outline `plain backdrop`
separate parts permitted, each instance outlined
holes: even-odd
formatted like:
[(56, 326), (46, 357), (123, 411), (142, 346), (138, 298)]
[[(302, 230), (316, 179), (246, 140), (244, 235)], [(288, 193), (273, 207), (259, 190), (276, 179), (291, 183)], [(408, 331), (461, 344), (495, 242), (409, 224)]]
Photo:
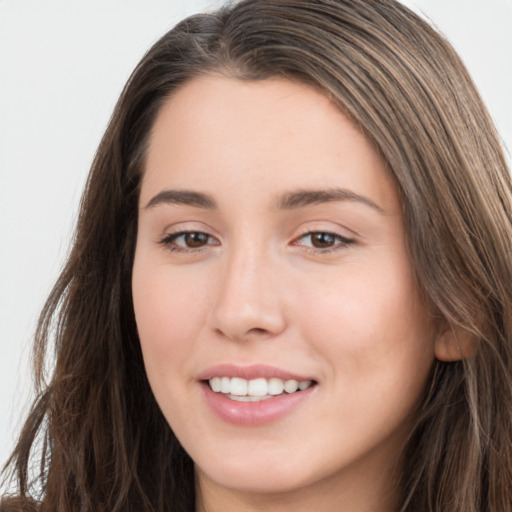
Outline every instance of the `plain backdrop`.
[[(220, 5), (221, 0), (0, 0), (0, 383), (0, 466), (5, 461), (13, 446), (31, 397), (30, 346), (38, 314), (67, 254), (81, 192), (93, 156), (117, 98), (132, 69), (153, 42), (186, 15)], [(488, 106), (506, 145), (512, 147), (512, 0), (412, 0), (404, 2), (431, 20), (449, 39), (462, 56)]]

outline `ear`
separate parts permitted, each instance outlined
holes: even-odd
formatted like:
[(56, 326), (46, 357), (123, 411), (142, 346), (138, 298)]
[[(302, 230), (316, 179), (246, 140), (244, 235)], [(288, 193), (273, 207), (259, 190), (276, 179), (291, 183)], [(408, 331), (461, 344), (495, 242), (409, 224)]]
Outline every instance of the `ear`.
[(478, 346), (478, 342), (475, 336), (459, 328), (449, 325), (444, 325), (436, 339), (435, 344), (435, 355), (438, 360), (447, 362), (451, 362), (474, 357), (477, 351)]

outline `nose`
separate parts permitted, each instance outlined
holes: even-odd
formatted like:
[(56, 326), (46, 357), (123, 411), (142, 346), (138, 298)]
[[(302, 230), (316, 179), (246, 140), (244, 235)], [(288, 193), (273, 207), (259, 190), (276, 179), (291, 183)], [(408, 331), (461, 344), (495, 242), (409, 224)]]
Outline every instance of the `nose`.
[(263, 339), (275, 337), (285, 330), (286, 323), (279, 285), (278, 273), (269, 258), (263, 251), (245, 251), (241, 250), (227, 257), (222, 270), (219, 274), (217, 282), (217, 292), (215, 296), (215, 303), (210, 316), (210, 325), (217, 334), (231, 340), (239, 341), (253, 339)]

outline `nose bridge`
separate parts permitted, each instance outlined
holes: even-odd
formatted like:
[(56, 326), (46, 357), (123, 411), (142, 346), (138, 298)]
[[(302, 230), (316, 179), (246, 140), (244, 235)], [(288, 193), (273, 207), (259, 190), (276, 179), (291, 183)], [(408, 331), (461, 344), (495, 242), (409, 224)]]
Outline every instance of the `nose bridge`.
[(258, 243), (253, 240), (241, 240), (226, 251), (225, 258), (218, 280), (216, 299), (212, 313), (212, 325), (214, 329), (230, 339), (242, 339), (250, 335), (263, 335), (272, 336), (281, 332), (285, 324), (279, 292), (277, 270), (265, 243)]

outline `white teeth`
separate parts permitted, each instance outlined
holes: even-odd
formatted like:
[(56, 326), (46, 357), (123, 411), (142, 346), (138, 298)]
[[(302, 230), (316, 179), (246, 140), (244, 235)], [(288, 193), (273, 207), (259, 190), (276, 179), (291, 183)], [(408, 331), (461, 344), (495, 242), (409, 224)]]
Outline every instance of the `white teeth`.
[(222, 389), (222, 379), (219, 377), (215, 377), (211, 379), (210, 380), (210, 385), (213, 391), (218, 392), (220, 392)]
[(268, 395), (268, 387), (266, 379), (262, 378), (257, 378), (259, 379), (254, 379), (249, 381), (248, 386), (248, 395), (255, 397), (262, 397)]
[(256, 401), (274, 396), (283, 394), (283, 392), (289, 393), (293, 393), (299, 390), (302, 391), (310, 387), (314, 383), (310, 380), (304, 381), (299, 381), (292, 379), (284, 381), (278, 378), (264, 379), (266, 378), (259, 378), (248, 380), (236, 377), (231, 378), (227, 377), (217, 377), (210, 378), (209, 382), (211, 389), (215, 392), (219, 392), (226, 395), (233, 400), (244, 401)]
[(240, 378), (231, 378), (230, 394), (235, 395), (242, 396), (247, 395), (247, 392), (248, 384), (247, 380)]
[(287, 380), (284, 384), (284, 388), (287, 393), (292, 393), (296, 392), (299, 386), (299, 382), (296, 380)]
[(221, 382), (221, 392), (224, 393), (230, 393), (231, 389), (230, 378), (228, 377), (222, 377)]
[(283, 393), (284, 389), (284, 384), (283, 380), (276, 378), (271, 378), (269, 381), (268, 389), (268, 393), (271, 395), (278, 395)]
[(299, 383), (299, 389), (302, 391), (306, 389), (312, 385), (312, 381), (302, 381), (300, 382)]
[(228, 397), (232, 400), (245, 402), (249, 402), (265, 400), (271, 398), (271, 397), (272, 396), (268, 395), (262, 397), (250, 396), (244, 396), (228, 395)]

